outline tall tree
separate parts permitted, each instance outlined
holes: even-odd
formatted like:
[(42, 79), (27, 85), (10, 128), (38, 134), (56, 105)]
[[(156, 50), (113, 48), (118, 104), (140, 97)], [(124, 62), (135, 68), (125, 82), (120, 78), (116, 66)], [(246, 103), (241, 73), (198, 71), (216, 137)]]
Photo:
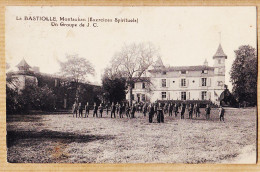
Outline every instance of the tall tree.
[(60, 70), (60, 74), (65, 77), (69, 79), (70, 79), (70, 81), (74, 83), (75, 87), (75, 97), (77, 98), (79, 95), (79, 82), (86, 82), (87, 80), (88, 75), (94, 75), (95, 71), (93, 66), (87, 59), (80, 57), (77, 55), (67, 55), (67, 60), (64, 62), (60, 62), (61, 69)]
[(249, 45), (244, 45), (239, 47), (239, 49), (235, 51), (236, 58), (232, 65), (231, 72), (230, 71), (232, 86), (233, 84), (233, 94), (236, 99), (239, 103), (243, 103), (245, 102), (250, 105), (256, 105), (257, 101), (257, 58), (256, 49), (252, 47)]
[(104, 98), (110, 102), (120, 102), (125, 99), (126, 82), (125, 78), (120, 75), (113, 73), (113, 71), (110, 67), (106, 68), (104, 73), (102, 77), (102, 87), (104, 94)]
[(130, 104), (132, 104), (132, 94), (133, 84), (135, 79), (140, 79), (149, 67), (152, 65), (154, 56), (158, 56), (158, 52), (155, 48), (151, 43), (140, 43), (138, 44), (134, 43), (129, 45), (124, 45), (120, 52), (116, 52), (111, 62), (112, 64), (112, 70), (114, 70), (114, 73), (118, 73), (123, 76), (126, 80), (128, 92), (129, 92), (129, 96)]

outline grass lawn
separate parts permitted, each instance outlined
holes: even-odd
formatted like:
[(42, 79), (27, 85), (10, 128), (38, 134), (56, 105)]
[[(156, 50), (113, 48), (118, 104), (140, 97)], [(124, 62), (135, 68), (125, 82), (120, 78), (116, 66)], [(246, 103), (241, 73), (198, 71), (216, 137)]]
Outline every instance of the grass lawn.
[(15, 115), (7, 117), (7, 144), (8, 149), (7, 154), (8, 162), (55, 163), (143, 163), (245, 163), (256, 163), (256, 108), (249, 109), (226, 109), (225, 122), (220, 122), (218, 116), (216, 109), (212, 109), (211, 120), (205, 121), (205, 113), (202, 109), (202, 114), (200, 118), (192, 119), (187, 119), (189, 114), (185, 114), (185, 119), (181, 121), (179, 113), (177, 118), (165, 115), (165, 123), (156, 123), (155, 118), (153, 123), (148, 123), (148, 116), (145, 117), (141, 114), (137, 114), (135, 119), (120, 118), (112, 119), (106, 115), (102, 118), (73, 118), (71, 114), (53, 115)]

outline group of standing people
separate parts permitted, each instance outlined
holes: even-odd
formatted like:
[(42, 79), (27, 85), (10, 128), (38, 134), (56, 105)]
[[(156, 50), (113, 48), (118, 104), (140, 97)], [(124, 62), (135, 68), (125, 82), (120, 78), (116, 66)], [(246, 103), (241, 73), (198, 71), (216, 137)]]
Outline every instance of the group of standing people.
[[(119, 118), (123, 118), (125, 113), (127, 118), (135, 118), (135, 114), (137, 111), (143, 113), (144, 117), (146, 117), (147, 112), (149, 117), (149, 122), (152, 123), (155, 115), (157, 116), (157, 122), (159, 123), (163, 123), (164, 121), (164, 114), (169, 114), (169, 116), (173, 116), (173, 112), (176, 118), (177, 117), (179, 112), (181, 116), (181, 119), (184, 119), (184, 115), (187, 108), (188, 112), (188, 117), (189, 119), (193, 119), (193, 114), (195, 114), (196, 118), (201, 116), (200, 115), (200, 105), (198, 104), (191, 104), (187, 105), (183, 103), (179, 104), (175, 103), (175, 104), (171, 103), (167, 104), (157, 103), (146, 103), (141, 106), (136, 103), (131, 105), (127, 103), (123, 103), (121, 104), (117, 102), (116, 104), (113, 102), (110, 107), (108, 104), (104, 105), (101, 102), (100, 104), (94, 103), (93, 110), (93, 117), (102, 117), (104, 109), (106, 111), (106, 115), (109, 115), (109, 109), (111, 110), (110, 115), (111, 113), (111, 118), (116, 118), (116, 116), (119, 116)], [(89, 116), (90, 107), (88, 101), (84, 107), (81, 103), (79, 103), (74, 102), (72, 111), (73, 113), (73, 117), (76, 117), (83, 118), (83, 111), (85, 110), (84, 118), (85, 116), (85, 118)], [(211, 108), (209, 104), (207, 104), (205, 109), (206, 119), (207, 120), (211, 119), (210, 118)], [(220, 105), (219, 112), (220, 121), (224, 121), (224, 110)]]
[[(77, 103), (76, 101), (73, 105), (72, 109), (73, 117), (79, 118), (83, 118), (83, 110), (85, 110), (84, 118), (85, 118), (89, 116), (90, 108), (88, 101), (84, 107), (82, 104), (83, 103)], [(103, 112), (103, 108), (104, 109), (102, 104), (99, 105), (99, 106), (95, 103), (94, 102), (93, 113), (93, 117), (100, 117), (98, 116), (102, 117)]]

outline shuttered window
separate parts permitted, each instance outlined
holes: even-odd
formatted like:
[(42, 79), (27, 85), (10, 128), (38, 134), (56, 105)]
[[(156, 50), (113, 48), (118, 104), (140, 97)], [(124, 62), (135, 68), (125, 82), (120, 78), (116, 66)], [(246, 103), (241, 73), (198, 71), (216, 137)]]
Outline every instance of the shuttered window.
[(207, 78), (202, 78), (202, 83), (201, 81), (202, 85), (203, 86), (207, 86)]
[(200, 98), (203, 100), (207, 100), (207, 92), (206, 91), (202, 91), (201, 94), (202, 97)]
[(181, 100), (186, 100), (186, 92), (181, 92)]
[(166, 79), (162, 79), (161, 81), (162, 87), (166, 87)]

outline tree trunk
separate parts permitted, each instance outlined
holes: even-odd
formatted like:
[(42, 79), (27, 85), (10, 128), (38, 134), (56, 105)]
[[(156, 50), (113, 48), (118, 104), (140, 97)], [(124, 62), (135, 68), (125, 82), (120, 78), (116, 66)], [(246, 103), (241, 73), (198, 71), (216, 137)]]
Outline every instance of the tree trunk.
[(129, 97), (129, 101), (131, 107), (132, 104), (132, 93), (133, 95), (132, 90), (133, 89), (131, 85), (132, 84), (128, 85)]

